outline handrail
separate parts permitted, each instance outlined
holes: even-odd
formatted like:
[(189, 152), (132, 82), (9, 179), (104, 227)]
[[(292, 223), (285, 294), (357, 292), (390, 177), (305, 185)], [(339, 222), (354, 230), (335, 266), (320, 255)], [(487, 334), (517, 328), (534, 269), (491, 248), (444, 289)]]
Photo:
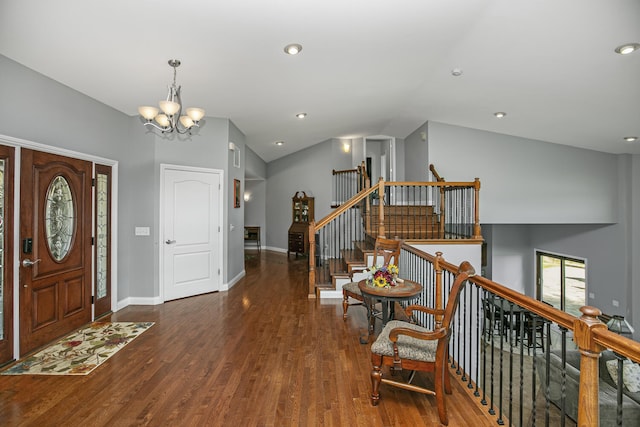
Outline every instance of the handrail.
[(351, 208), (364, 199), (369, 195), (373, 193), (377, 190), (377, 187), (372, 187), (367, 189), (353, 197), (348, 201), (320, 220), (315, 223), (315, 229), (316, 231), (320, 229), (346, 211)]
[(332, 172), (333, 175), (348, 173), (357, 173), (359, 169), (355, 168), (353, 169), (337, 170), (333, 169)]
[(624, 337), (605, 328), (593, 330), (593, 341), (600, 345), (608, 348), (619, 354), (636, 362), (636, 363), (640, 363), (640, 342)]
[(436, 180), (440, 182), (444, 182), (445, 181), (444, 178), (440, 177), (440, 176), (436, 170), (434, 165), (433, 164), (429, 164), (429, 169), (433, 175), (436, 179)]

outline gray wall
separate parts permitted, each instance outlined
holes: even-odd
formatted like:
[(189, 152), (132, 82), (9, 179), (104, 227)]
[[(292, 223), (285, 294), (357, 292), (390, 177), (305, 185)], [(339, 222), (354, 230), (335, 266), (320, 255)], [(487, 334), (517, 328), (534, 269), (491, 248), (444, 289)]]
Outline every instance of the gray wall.
[(631, 193), (629, 202), (630, 210), (631, 225), (628, 237), (629, 243), (626, 250), (627, 254), (627, 263), (630, 264), (629, 273), (629, 281), (630, 285), (627, 289), (628, 300), (630, 303), (626, 314), (630, 313), (635, 329), (635, 336), (637, 340), (640, 335), (640, 263), (636, 261), (640, 258), (640, 155), (631, 156), (629, 179), (629, 184), (631, 187)]
[[(118, 181), (118, 297), (120, 301), (130, 298), (152, 298), (158, 296), (158, 290), (159, 164), (164, 163), (206, 167), (225, 171), (225, 180), (228, 174), (227, 145), (231, 134), (235, 142), (244, 148), (244, 135), (225, 119), (205, 118), (199, 132), (187, 141), (161, 137), (145, 131), (138, 117), (130, 117), (16, 63), (0, 54), (0, 134), (117, 161), (119, 170)], [(225, 253), (242, 247), (242, 233), (232, 237), (230, 243), (225, 240)], [(227, 277), (235, 277), (244, 267), (225, 259)], [(151, 226), (151, 235), (147, 237), (133, 235), (135, 226)], [(230, 216), (241, 225), (243, 220), (242, 208), (230, 215), (227, 208), (224, 221)], [(225, 200), (229, 200), (230, 183), (225, 189)], [(242, 178), (245, 172), (242, 168), (237, 174)]]
[(266, 245), (266, 187), (267, 167), (265, 162), (256, 154), (250, 148), (245, 146), (245, 189), (251, 196), (250, 200), (244, 203), (244, 225), (261, 226), (261, 244)]
[[(246, 187), (245, 176), (245, 169), (246, 165), (244, 159), (246, 153), (245, 140), (244, 134), (237, 128), (233, 122), (228, 121), (229, 125), (228, 139), (225, 140), (226, 144), (224, 149), (228, 154), (228, 162), (229, 180), (227, 186), (228, 193), (226, 199), (228, 202), (228, 216), (224, 219), (223, 224), (227, 224), (227, 240), (225, 243), (225, 264), (227, 267), (225, 281), (229, 282), (238, 278), (244, 274), (244, 215), (245, 203), (242, 196)], [(233, 167), (233, 153), (228, 148), (228, 141), (232, 141), (241, 151), (240, 168)], [(234, 190), (233, 185), (234, 178), (241, 182), (240, 189), (240, 208), (234, 208), (233, 203)]]
[[(245, 191), (250, 194), (250, 200), (245, 202), (244, 203), (244, 224), (250, 226), (261, 226), (261, 243), (264, 247), (266, 243), (266, 181), (259, 179), (245, 179)], [(255, 248), (255, 242), (249, 242), (246, 246), (251, 248)]]
[[(266, 217), (267, 223), (266, 244), (272, 249), (286, 251), (288, 243), (288, 229), (292, 221), (291, 200), (297, 191), (305, 191), (307, 195), (314, 197), (315, 213), (316, 222), (331, 212), (331, 178), (335, 163), (344, 164), (342, 157), (350, 158), (351, 154), (340, 151), (340, 140), (331, 139), (268, 163), (267, 168), (268, 179), (267, 184)], [(334, 156), (341, 156), (337, 160)]]
[(618, 176), (616, 155), (571, 147), (433, 122), (428, 122), (429, 159), (447, 180), (471, 181), (478, 176), (482, 182), (480, 212), (482, 222), (503, 224), (517, 223), (613, 223), (617, 221)]
[(249, 147), (245, 146), (244, 155), (245, 173), (245, 177), (266, 179), (267, 175), (267, 167), (265, 162), (252, 150)]
[(427, 124), (425, 123), (418, 128), (404, 139), (404, 157), (398, 156), (398, 166), (404, 170), (404, 180), (409, 181), (427, 181), (429, 178), (429, 147), (427, 141), (422, 139), (422, 133), (427, 133)]
[[(587, 301), (607, 314), (623, 314), (640, 328), (639, 294), (638, 239), (640, 224), (640, 176), (638, 156), (609, 154), (438, 123), (428, 122), (429, 157), (439, 172), (449, 180), (469, 181), (478, 176), (481, 180), (480, 201), (480, 218), (484, 228), (490, 223), (488, 245), (491, 256), (487, 270), (493, 280), (534, 297), (535, 249), (587, 259), (588, 292), (595, 296)], [(611, 305), (614, 299), (620, 303), (618, 308)]]

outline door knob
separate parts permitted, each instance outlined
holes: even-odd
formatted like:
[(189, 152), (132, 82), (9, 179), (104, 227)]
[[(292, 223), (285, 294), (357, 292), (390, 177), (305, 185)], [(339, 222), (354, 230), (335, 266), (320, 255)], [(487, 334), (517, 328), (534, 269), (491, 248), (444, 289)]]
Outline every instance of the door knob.
[(174, 240), (166, 240), (167, 241), (164, 243), (168, 244), (172, 244), (177, 242)]
[(33, 261), (29, 259), (24, 259), (22, 262), (23, 267), (27, 267), (32, 266), (37, 263), (41, 261), (41, 259), (37, 259), (34, 261)]

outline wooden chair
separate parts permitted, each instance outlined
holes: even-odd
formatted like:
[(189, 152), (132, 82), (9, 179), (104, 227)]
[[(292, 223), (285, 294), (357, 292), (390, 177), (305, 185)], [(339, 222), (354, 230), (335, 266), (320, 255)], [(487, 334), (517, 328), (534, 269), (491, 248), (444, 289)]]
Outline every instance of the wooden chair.
[[(371, 400), (372, 405), (377, 405), (380, 399), (379, 388), (381, 382), (405, 389), (435, 396), (440, 420), (442, 424), (447, 425), (448, 421), (444, 393), (451, 394), (450, 374), (448, 368), (448, 346), (451, 333), (450, 326), (459, 301), (460, 293), (465, 284), (467, 279), (475, 274), (473, 267), (466, 261), (460, 265), (449, 295), (446, 308), (442, 310), (442, 301), (436, 301), (436, 308), (430, 308), (417, 305), (412, 305), (406, 308), (406, 313), (410, 319), (414, 311), (420, 311), (435, 317), (434, 330), (429, 330), (418, 325), (398, 320), (393, 320), (387, 323), (371, 348), (371, 355), (373, 368), (371, 372), (372, 389)], [(411, 384), (415, 372), (412, 372), (407, 382), (383, 378), (381, 366), (389, 366), (394, 376), (404, 369), (418, 371), (433, 372), (435, 388), (431, 390)]]
[[(400, 249), (402, 242), (401, 240), (395, 240), (378, 237), (376, 240), (374, 247), (373, 260), (373, 265), (387, 266), (390, 263), (398, 265), (400, 253)], [(364, 300), (361, 292), (358, 286), (358, 281), (353, 281), (354, 273), (349, 273), (352, 281), (343, 285), (343, 320), (346, 320), (348, 307), (355, 305), (364, 305)], [(349, 303), (349, 297), (358, 301), (358, 303)], [(382, 263), (378, 265), (378, 257), (382, 257)]]

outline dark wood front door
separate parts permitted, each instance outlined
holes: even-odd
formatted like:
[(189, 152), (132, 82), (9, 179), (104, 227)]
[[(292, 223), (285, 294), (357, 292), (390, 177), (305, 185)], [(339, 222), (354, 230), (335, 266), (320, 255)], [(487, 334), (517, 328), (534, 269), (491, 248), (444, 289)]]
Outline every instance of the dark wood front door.
[(24, 354), (41, 346), (90, 321), (91, 317), (91, 189), (92, 166), (90, 162), (32, 150), (22, 149), (21, 154), (20, 244), (20, 355)]

